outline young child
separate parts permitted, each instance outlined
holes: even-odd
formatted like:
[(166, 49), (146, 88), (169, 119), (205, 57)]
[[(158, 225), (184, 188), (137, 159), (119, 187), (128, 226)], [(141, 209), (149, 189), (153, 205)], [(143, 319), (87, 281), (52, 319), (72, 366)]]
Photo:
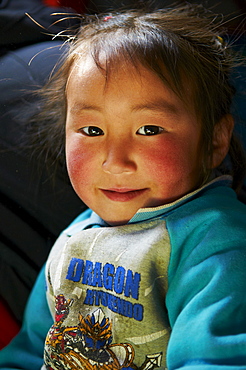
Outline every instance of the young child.
[(66, 135), (66, 159), (69, 176), (76, 192), (89, 209), (75, 220), (61, 235), (54, 246), (30, 298), (22, 331), (0, 355), (0, 368), (37, 369), (142, 369), (225, 370), (246, 369), (246, 207), (238, 201), (234, 189), (238, 190), (244, 176), (245, 164), (243, 154), (233, 134), (233, 119), (229, 111), (234, 92), (229, 79), (233, 60), (218, 28), (200, 7), (167, 9), (148, 13), (134, 11), (98, 17), (83, 27), (71, 43), (62, 67), (45, 91), (47, 102), (43, 115), (49, 114), (49, 145), (56, 148), (56, 153), (62, 153)]

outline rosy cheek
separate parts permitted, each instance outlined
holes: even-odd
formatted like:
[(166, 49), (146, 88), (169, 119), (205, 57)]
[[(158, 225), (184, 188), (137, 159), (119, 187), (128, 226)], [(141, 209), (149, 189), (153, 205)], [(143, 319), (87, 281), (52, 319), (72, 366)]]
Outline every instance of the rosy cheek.
[(171, 142), (167, 141), (164, 142), (166, 143), (161, 143), (161, 145), (156, 144), (153, 151), (153, 147), (148, 151), (145, 153), (146, 157), (146, 162), (148, 167), (152, 173), (155, 173), (158, 168), (161, 172), (168, 169), (170, 171), (172, 170), (173, 166), (177, 164), (180, 160), (180, 148), (176, 145)]
[(149, 151), (146, 155), (146, 171), (151, 177), (160, 184), (164, 183), (165, 187), (168, 183), (170, 184), (174, 184), (178, 182), (187, 176), (187, 172), (189, 164), (186, 151), (176, 143), (166, 140), (165, 143), (160, 143), (160, 145), (156, 145), (154, 150)]
[(75, 188), (76, 187), (82, 183), (86, 183), (88, 180), (89, 175), (90, 175), (92, 170), (92, 166), (91, 162), (92, 156), (88, 153), (84, 151), (82, 151), (80, 146), (73, 145), (69, 145), (67, 146), (66, 155), (67, 167), (69, 176), (71, 181)]

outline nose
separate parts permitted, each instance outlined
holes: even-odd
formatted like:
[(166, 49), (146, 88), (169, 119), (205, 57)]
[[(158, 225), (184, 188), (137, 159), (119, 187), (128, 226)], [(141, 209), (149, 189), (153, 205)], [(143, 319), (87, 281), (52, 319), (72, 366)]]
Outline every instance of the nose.
[(130, 143), (126, 141), (114, 140), (107, 147), (105, 158), (102, 165), (104, 171), (108, 173), (117, 175), (118, 174), (127, 173), (131, 173), (136, 171), (137, 166), (136, 162), (133, 158), (133, 155)]

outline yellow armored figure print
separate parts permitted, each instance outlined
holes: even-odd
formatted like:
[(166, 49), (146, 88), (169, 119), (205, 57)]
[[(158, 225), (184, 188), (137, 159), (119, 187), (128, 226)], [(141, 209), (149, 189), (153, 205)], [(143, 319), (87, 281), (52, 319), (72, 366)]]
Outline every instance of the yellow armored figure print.
[[(138, 368), (134, 363), (134, 349), (132, 345), (128, 343), (112, 344), (113, 337), (112, 334), (112, 324), (108, 318), (106, 318), (101, 308), (98, 309), (91, 314), (84, 317), (80, 312), (78, 315), (78, 324), (75, 326), (67, 326), (63, 325), (64, 320), (69, 316), (69, 309), (73, 303), (73, 300), (68, 300), (61, 294), (56, 297), (56, 312), (55, 317), (56, 321), (49, 331), (46, 339), (45, 358), (45, 362), (47, 369), (62, 370), (68, 369), (105, 370), (118, 370), (125, 369), (134, 370)], [(143, 370), (147, 369), (149, 370), (160, 366), (161, 354), (147, 356), (143, 364), (139, 369)]]

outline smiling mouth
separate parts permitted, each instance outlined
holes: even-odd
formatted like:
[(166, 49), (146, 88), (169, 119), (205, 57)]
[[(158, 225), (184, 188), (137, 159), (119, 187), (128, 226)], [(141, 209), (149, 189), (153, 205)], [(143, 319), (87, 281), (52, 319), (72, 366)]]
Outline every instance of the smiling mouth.
[(147, 188), (141, 189), (130, 189), (120, 188), (118, 189), (100, 189), (105, 196), (109, 199), (113, 201), (122, 202), (126, 202), (131, 200), (141, 195), (147, 191)]

